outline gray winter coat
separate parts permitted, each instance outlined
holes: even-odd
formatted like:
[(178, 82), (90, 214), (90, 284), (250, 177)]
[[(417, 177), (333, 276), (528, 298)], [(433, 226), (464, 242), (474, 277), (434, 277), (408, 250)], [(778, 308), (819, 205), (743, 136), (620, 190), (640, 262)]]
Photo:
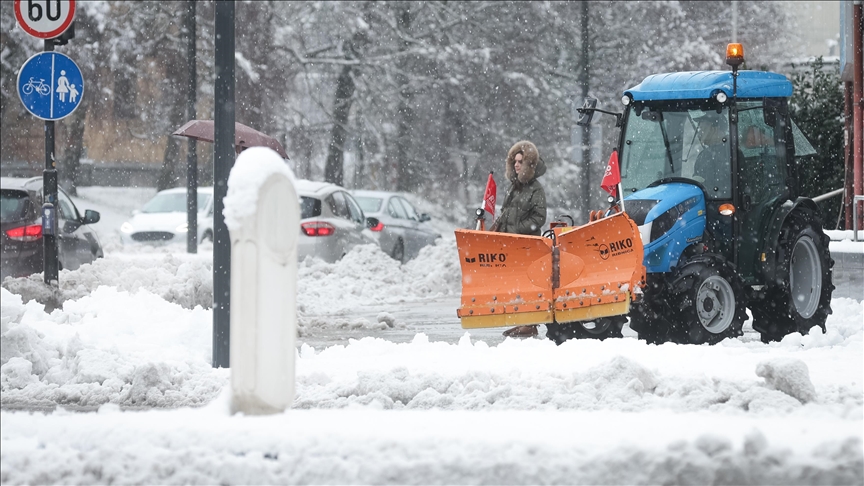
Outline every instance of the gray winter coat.
[[(540, 158), (535, 145), (527, 141), (520, 141), (509, 150), (506, 162), (506, 176), (512, 182), (502, 205), (501, 214), (491, 228), (492, 231), (530, 235), (540, 235), (546, 220), (546, 202), (545, 193), (537, 178), (545, 173), (546, 169), (545, 164)], [(521, 170), (518, 174), (515, 169), (515, 156), (520, 153), (524, 156)]]

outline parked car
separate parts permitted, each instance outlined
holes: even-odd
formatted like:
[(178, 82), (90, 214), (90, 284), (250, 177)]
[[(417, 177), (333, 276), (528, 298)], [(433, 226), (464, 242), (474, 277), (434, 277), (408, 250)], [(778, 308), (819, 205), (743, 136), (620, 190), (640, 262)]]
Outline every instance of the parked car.
[[(160, 191), (139, 210), (134, 211), (132, 218), (122, 224), (120, 230), (123, 243), (128, 244), (139, 242), (186, 242), (188, 229), (187, 208), (187, 189), (183, 187)], [(197, 192), (197, 240), (199, 244), (203, 241), (213, 239), (213, 187), (198, 187)]]
[(379, 220), (372, 218), (367, 218), (357, 201), (342, 187), (329, 183), (298, 180), (296, 186), (300, 198), (301, 218), (300, 237), (298, 243), (298, 257), (301, 261), (307, 256), (316, 256), (328, 262), (336, 262), (355, 246), (363, 244), (377, 244), (377, 240), (371, 231), (380, 226)]
[[(44, 246), (41, 209), (43, 202), (42, 191), (43, 181), (42, 177), (28, 178), (12, 178), (2, 177), (0, 181), (0, 242), (2, 242), (2, 254), (0, 263), (0, 281), (8, 276), (20, 277), (43, 272), (43, 250)], [(101, 217), (97, 211), (86, 210), (83, 217), (71, 199), (63, 190), (58, 188), (57, 231), (59, 269), (74, 270), (103, 256), (103, 250), (96, 234), (89, 225), (97, 223)]]
[(395, 193), (380, 191), (356, 190), (352, 192), (366, 215), (379, 219), (382, 227), (377, 228), (380, 233), (378, 241), (382, 250), (398, 261), (404, 262), (417, 256), (422, 247), (432, 244), (442, 236), (426, 223), (431, 219), (426, 213), (419, 214), (411, 203), (401, 196)]

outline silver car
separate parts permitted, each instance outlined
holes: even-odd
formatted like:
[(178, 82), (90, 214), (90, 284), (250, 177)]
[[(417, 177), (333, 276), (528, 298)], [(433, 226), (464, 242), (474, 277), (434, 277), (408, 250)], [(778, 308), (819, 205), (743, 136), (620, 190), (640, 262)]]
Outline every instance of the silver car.
[(426, 223), (431, 219), (426, 213), (419, 214), (411, 203), (399, 194), (381, 191), (356, 190), (352, 192), (366, 215), (377, 219), (381, 225), (373, 229), (380, 231), (378, 241), (382, 250), (398, 261), (404, 262), (417, 256), (423, 247), (434, 243), (441, 235)]
[(340, 259), (355, 246), (363, 244), (377, 244), (370, 227), (380, 226), (375, 218), (367, 218), (358, 203), (344, 188), (330, 183), (298, 180), (296, 185), (297, 193), (300, 198), (301, 220), (300, 237), (298, 243), (298, 259), (302, 260), (307, 256), (314, 256), (331, 263)]
[[(121, 237), (124, 244), (133, 244), (137, 242), (178, 242), (185, 243), (187, 236), (187, 190), (185, 186), (161, 191), (143, 206), (141, 210), (134, 211), (131, 219), (123, 223), (120, 229)], [(197, 240), (199, 244), (204, 241), (213, 239), (213, 212), (214, 208), (213, 187), (197, 187)]]

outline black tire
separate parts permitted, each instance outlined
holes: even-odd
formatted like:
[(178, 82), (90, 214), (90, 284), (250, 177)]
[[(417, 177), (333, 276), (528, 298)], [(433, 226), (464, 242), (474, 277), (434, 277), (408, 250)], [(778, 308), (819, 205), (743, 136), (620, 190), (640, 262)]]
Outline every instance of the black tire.
[(547, 323), (546, 326), (546, 335), (547, 339), (552, 340), (556, 345), (560, 345), (568, 339), (563, 337), (561, 331), (560, 324), (556, 323)]
[(673, 325), (666, 317), (674, 314), (669, 304), (668, 283), (665, 276), (657, 274), (649, 274), (641, 301), (631, 306), (630, 319), (630, 328), (637, 332), (637, 337), (649, 344), (661, 344), (670, 340)]
[(631, 311), (630, 318), (630, 328), (637, 332), (637, 339), (646, 341), (647, 344), (661, 344), (671, 340), (670, 333), (673, 325), (663, 318), (658, 316), (653, 318), (649, 317), (649, 311), (646, 307), (642, 309)]
[(604, 340), (608, 338), (623, 338), (622, 329), (627, 320), (625, 316), (614, 316), (612, 317), (600, 318), (594, 321), (566, 323), (561, 324), (559, 323), (547, 324), (547, 338), (555, 342), (559, 345), (568, 340), (573, 339), (593, 339)]
[(402, 238), (398, 239), (391, 252), (391, 257), (401, 263), (404, 263), (404, 244)]
[[(702, 344), (715, 344), (726, 338), (742, 336), (743, 325), (747, 318), (746, 309), (746, 299), (743, 284), (734, 269), (721, 259), (700, 259), (686, 264), (677, 271), (673, 288), (678, 289), (676, 306), (680, 311), (677, 315), (678, 322), (673, 339), (679, 343)], [(671, 315), (668, 320), (675, 321), (677, 316)]]
[(834, 264), (829, 251), (829, 239), (823, 232), (820, 221), (810, 211), (803, 211), (798, 214), (791, 216), (781, 231), (777, 251), (778, 264), (776, 277), (765, 292), (765, 298), (750, 305), (754, 316), (753, 328), (760, 332), (762, 342), (780, 341), (785, 335), (796, 332), (806, 335), (813, 326), (820, 327), (824, 334), (827, 317), (832, 312), (830, 302), (834, 287), (832, 281), (832, 269)]
[(745, 294), (743, 284), (733, 268), (721, 256), (703, 255), (681, 264), (669, 274), (649, 276), (649, 283), (642, 302), (631, 310), (631, 328), (638, 333), (638, 338), (650, 344), (660, 344), (671, 341), (682, 344), (715, 344), (728, 337), (742, 336), (743, 323), (747, 320)]

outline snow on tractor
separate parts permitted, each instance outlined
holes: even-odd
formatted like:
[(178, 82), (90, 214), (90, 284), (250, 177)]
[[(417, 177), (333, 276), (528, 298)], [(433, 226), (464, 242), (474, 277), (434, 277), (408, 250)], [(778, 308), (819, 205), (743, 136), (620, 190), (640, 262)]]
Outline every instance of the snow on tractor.
[(729, 44), (726, 60), (733, 70), (653, 74), (623, 94), (624, 112), (619, 114), (596, 109), (596, 100), (588, 99), (580, 110), (580, 124), (588, 124), (595, 111), (615, 115), (621, 131), (614, 158), (620, 161), (620, 183), (606, 215), (577, 228), (555, 221), (544, 238), (461, 229), (456, 232), (463, 282), (461, 305), (457, 312), (464, 328), (546, 324), (548, 337), (559, 344), (567, 339), (620, 337), (627, 315), (639, 338), (652, 343), (715, 343), (741, 334), (748, 306), (762, 341), (771, 342), (796, 331), (805, 334), (815, 325), (824, 331), (832, 297), (832, 263), (817, 204), (801, 195), (795, 158), (816, 152), (787, 113), (793, 86), (785, 76), (775, 73), (737, 70), (744, 58), (741, 44)]

